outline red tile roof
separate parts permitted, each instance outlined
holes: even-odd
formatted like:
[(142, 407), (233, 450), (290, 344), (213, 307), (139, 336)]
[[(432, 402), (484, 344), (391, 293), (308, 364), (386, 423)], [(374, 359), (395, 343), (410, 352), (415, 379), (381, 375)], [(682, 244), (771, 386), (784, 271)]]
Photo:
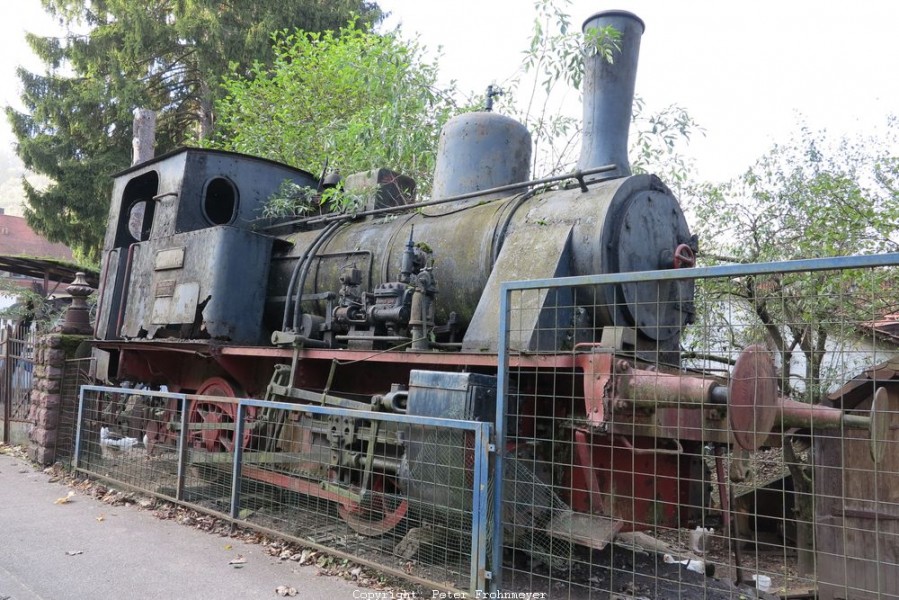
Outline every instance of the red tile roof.
[(41, 258), (52, 258), (70, 262), (73, 260), (71, 250), (63, 244), (53, 243), (34, 232), (27, 224), (24, 218), (10, 215), (0, 215), (0, 255), (17, 256), (25, 256)]

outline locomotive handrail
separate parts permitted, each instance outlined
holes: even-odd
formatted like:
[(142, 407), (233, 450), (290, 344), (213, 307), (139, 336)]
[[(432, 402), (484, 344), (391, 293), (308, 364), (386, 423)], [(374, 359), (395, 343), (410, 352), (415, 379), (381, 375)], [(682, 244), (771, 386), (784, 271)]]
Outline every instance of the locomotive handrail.
[(569, 173), (516, 183), (460, 194), (426, 202), (401, 205), (350, 213), (343, 213), (304, 218), (270, 225), (261, 229), (275, 229), (287, 226), (303, 224), (310, 225), (335, 221), (352, 220), (360, 217), (387, 214), (433, 206), (451, 202), (469, 199), (493, 193), (516, 190), (523, 188), (571, 179), (576, 179), (582, 192), (587, 192), (587, 183), (595, 183), (584, 179), (586, 176), (610, 172), (617, 169), (617, 165), (611, 164), (593, 168), (573, 171)]

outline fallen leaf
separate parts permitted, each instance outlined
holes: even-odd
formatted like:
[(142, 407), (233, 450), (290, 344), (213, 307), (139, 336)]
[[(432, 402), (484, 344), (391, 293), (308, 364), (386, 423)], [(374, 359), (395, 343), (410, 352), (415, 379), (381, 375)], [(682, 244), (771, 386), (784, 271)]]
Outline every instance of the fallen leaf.
[(226, 550), (230, 550), (232, 549), (232, 545), (228, 544), (230, 545), (225, 545), (224, 549)]
[(99, 522), (103, 522), (105, 520), (105, 516), (102, 514), (101, 514), (95, 519)]
[(64, 504), (72, 501), (72, 499), (75, 495), (75, 491), (69, 491), (67, 495), (67, 496), (59, 498), (53, 502), (55, 503), (53, 504)]
[(65, 555), (72, 556), (83, 554), (83, 551), (79, 550), (74, 550), (72, 551), (67, 551)]
[(285, 586), (281, 585), (276, 588), (275, 591), (278, 595), (283, 597), (290, 596), (292, 597), (297, 595), (297, 591), (295, 587)]
[(247, 562), (246, 558), (242, 555), (238, 555), (238, 556), (230, 561), (228, 563), (236, 568), (241, 568)]

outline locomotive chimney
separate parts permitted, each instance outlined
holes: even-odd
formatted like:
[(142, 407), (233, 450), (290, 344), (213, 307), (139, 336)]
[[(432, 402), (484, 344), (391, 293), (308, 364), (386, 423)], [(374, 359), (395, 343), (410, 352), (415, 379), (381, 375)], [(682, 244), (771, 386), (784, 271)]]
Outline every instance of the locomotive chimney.
[(613, 51), (611, 63), (600, 54), (593, 53), (585, 57), (583, 88), (583, 128), (582, 147), (578, 168), (582, 170), (610, 164), (618, 165), (615, 170), (602, 175), (603, 178), (627, 176), (631, 174), (628, 158), (628, 133), (631, 119), (640, 41), (645, 26), (642, 20), (630, 12), (619, 10), (599, 12), (587, 19), (582, 27), (585, 34), (591, 29), (612, 26), (620, 33), (620, 50)]

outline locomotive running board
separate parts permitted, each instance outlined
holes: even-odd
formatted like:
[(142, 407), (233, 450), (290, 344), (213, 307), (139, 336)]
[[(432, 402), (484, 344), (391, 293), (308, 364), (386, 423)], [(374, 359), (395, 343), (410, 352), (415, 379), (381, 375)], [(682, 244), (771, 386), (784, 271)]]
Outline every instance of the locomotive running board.
[(570, 542), (599, 550), (604, 549), (606, 545), (614, 539), (623, 525), (623, 521), (609, 517), (575, 512), (568, 510), (554, 513), (546, 533), (555, 538), (566, 540)]

